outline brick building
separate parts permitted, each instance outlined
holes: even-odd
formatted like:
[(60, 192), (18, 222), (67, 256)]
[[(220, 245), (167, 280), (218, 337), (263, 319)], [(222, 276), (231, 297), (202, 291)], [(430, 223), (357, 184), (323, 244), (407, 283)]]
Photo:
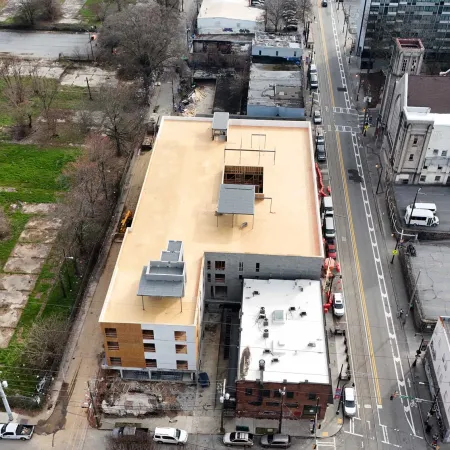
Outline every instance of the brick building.
[[(241, 329), (238, 370), (236, 386), (236, 415), (241, 418), (278, 419), (283, 408), (283, 418), (290, 419), (311, 418), (315, 417), (317, 397), (319, 399), (318, 418), (323, 419), (327, 404), (332, 402), (332, 388), (325, 328), (322, 307), (320, 282), (313, 280), (255, 280), (245, 279), (244, 284), (241, 317)], [(285, 396), (281, 391), (285, 388)]]

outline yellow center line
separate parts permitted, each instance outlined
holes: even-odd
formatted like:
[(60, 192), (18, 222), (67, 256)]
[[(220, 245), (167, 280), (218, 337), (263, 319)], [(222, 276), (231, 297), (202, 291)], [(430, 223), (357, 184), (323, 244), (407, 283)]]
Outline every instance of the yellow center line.
[[(381, 397), (375, 358), (366, 303), (365, 293), (363, 285), (358, 253), (356, 245), (356, 241), (348, 191), (347, 180), (345, 174), (345, 170), (339, 132), (336, 131), (336, 138), (341, 172), (346, 202), (346, 207), (348, 218), (355, 261), (356, 270), (361, 300), (362, 307), (366, 328), (369, 351), (369, 355), (371, 359), (377, 402), (381, 406)], [(319, 14), (318, 14), (323, 46), (328, 82), (330, 90), (332, 107), (335, 107), (335, 102), (328, 58), (328, 54), (322, 19), (322, 9), (320, 4), (320, 0), (317, 1)], [(332, 7), (331, 2), (329, 7)]]

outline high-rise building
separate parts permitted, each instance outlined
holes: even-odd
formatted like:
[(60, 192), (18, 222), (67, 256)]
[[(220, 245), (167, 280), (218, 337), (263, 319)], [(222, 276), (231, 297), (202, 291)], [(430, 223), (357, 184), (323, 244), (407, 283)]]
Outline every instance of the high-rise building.
[(361, 0), (359, 17), (357, 26), (356, 49), (357, 55), (361, 57), (361, 68), (368, 67), (375, 57), (386, 57), (392, 44), (393, 38), (400, 36), (407, 38), (420, 38), (425, 46), (428, 59), (442, 61), (450, 57), (450, 3), (446, 1), (429, 2), (418, 0), (408, 0), (393, 3), (388, 0)]

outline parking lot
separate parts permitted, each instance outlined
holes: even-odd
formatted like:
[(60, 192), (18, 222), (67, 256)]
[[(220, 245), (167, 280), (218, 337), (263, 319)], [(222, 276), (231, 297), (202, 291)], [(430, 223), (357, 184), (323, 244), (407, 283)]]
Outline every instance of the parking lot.
[(437, 208), (436, 214), (440, 221), (439, 226), (434, 230), (439, 231), (450, 231), (450, 187), (444, 186), (433, 186), (399, 185), (394, 187), (395, 196), (397, 203), (399, 215), (403, 221), (407, 205), (412, 204), (419, 187), (421, 189), (417, 197), (417, 202), (426, 203), (432, 203), (436, 204)]

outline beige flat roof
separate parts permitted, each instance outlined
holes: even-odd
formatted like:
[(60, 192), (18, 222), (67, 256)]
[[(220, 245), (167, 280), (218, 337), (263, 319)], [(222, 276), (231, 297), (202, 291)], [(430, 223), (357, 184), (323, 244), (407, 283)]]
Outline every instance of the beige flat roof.
[[(229, 121), (228, 142), (211, 139), (212, 118), (183, 118), (165, 117), (162, 121), (131, 228), (126, 233), (99, 322), (122, 323), (152, 323), (190, 325), (194, 323), (197, 294), (204, 251), (323, 257), (310, 123), (305, 122), (261, 121), (241, 119)], [(272, 198), (272, 214), (270, 200), (255, 200), (254, 228), (251, 216), (235, 216), (233, 228), (231, 215), (220, 216), (217, 224), (216, 212), (224, 165), (264, 166), (264, 196)], [(185, 296), (182, 300), (183, 312), (180, 299), (144, 298), (145, 311), (142, 308), (142, 299), (136, 295), (143, 266), (160, 258), (161, 251), (166, 249), (169, 240), (183, 240), (187, 278)], [(276, 150), (274, 164), (274, 153), (223, 151), (225, 147)], [(240, 229), (242, 222), (248, 222), (248, 226)]]

